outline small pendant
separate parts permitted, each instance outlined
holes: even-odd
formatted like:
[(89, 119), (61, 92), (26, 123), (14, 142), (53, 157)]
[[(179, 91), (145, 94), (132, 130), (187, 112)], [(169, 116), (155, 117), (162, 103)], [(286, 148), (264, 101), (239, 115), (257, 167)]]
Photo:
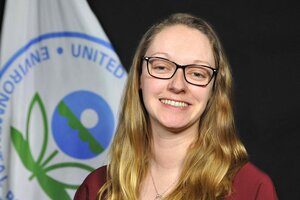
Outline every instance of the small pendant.
[(154, 200), (158, 200), (162, 199), (162, 195), (160, 194), (156, 194), (156, 196)]

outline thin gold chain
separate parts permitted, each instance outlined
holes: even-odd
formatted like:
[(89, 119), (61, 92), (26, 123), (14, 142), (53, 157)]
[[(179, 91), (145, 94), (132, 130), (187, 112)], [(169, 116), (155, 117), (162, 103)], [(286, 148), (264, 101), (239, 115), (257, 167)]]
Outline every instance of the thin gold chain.
[(155, 200), (159, 200), (163, 199), (163, 195), (176, 183), (177, 179), (173, 182), (166, 188), (164, 192), (160, 193), (158, 192), (153, 176), (151, 172), (151, 171), (150, 169), (150, 174), (152, 181), (156, 194), (155, 198), (153, 199)]

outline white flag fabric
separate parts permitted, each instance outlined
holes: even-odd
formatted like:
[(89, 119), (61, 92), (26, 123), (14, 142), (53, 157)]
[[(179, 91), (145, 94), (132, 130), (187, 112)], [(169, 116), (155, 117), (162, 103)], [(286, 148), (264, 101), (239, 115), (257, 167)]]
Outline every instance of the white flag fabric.
[(19, 200), (43, 200), (47, 199), (62, 200), (72, 199), (76, 189), (86, 176), (94, 169), (106, 163), (107, 152), (117, 124), (119, 105), (127, 74), (102, 28), (85, 0), (10, 0), (6, 2), (1, 36), (0, 73), (0, 199)]

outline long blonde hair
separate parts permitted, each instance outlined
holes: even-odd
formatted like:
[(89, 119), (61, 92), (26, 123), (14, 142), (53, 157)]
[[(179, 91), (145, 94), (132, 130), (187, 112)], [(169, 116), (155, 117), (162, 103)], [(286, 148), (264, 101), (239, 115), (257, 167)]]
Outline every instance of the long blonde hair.
[(164, 198), (167, 200), (180, 200), (184, 199), (193, 200), (222, 199), (231, 192), (232, 186), (232, 179), (237, 171), (247, 160), (247, 153), (236, 132), (232, 106), (232, 79), (229, 65), (226, 58), (224, 51), (216, 34), (209, 24), (203, 20), (189, 14), (176, 13), (161, 22), (152, 26), (145, 34), (141, 40), (135, 54), (129, 74), (127, 83), (123, 99), (123, 103), (116, 132), (110, 151), (110, 161), (108, 167), (108, 179), (106, 183), (99, 191), (99, 199), (120, 200), (131, 200), (138, 199), (139, 195), (140, 185), (146, 175), (151, 154), (151, 132), (149, 124), (149, 116), (145, 109), (140, 91), (140, 80), (142, 61), (141, 59), (149, 47), (154, 37), (164, 28), (172, 25), (181, 24), (198, 30), (207, 36), (211, 44), (218, 73), (215, 78), (213, 92), (205, 110), (201, 117), (198, 137), (189, 148), (187, 152), (182, 172), (176, 187), (171, 193)]

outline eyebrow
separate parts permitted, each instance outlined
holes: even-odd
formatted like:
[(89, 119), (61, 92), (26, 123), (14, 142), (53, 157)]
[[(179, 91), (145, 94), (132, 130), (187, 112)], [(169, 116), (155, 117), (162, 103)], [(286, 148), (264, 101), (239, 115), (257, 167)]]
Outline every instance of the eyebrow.
[[(168, 53), (162, 52), (156, 52), (152, 54), (150, 54), (150, 57), (157, 57), (155, 56), (160, 57), (161, 55), (165, 56), (165, 58), (169, 60), (174, 62), (173, 60)], [(192, 60), (194, 61), (189, 64), (204, 64), (212, 67), (213, 65), (206, 61), (195, 59), (197, 60)], [(184, 65), (186, 65), (185, 63)]]

